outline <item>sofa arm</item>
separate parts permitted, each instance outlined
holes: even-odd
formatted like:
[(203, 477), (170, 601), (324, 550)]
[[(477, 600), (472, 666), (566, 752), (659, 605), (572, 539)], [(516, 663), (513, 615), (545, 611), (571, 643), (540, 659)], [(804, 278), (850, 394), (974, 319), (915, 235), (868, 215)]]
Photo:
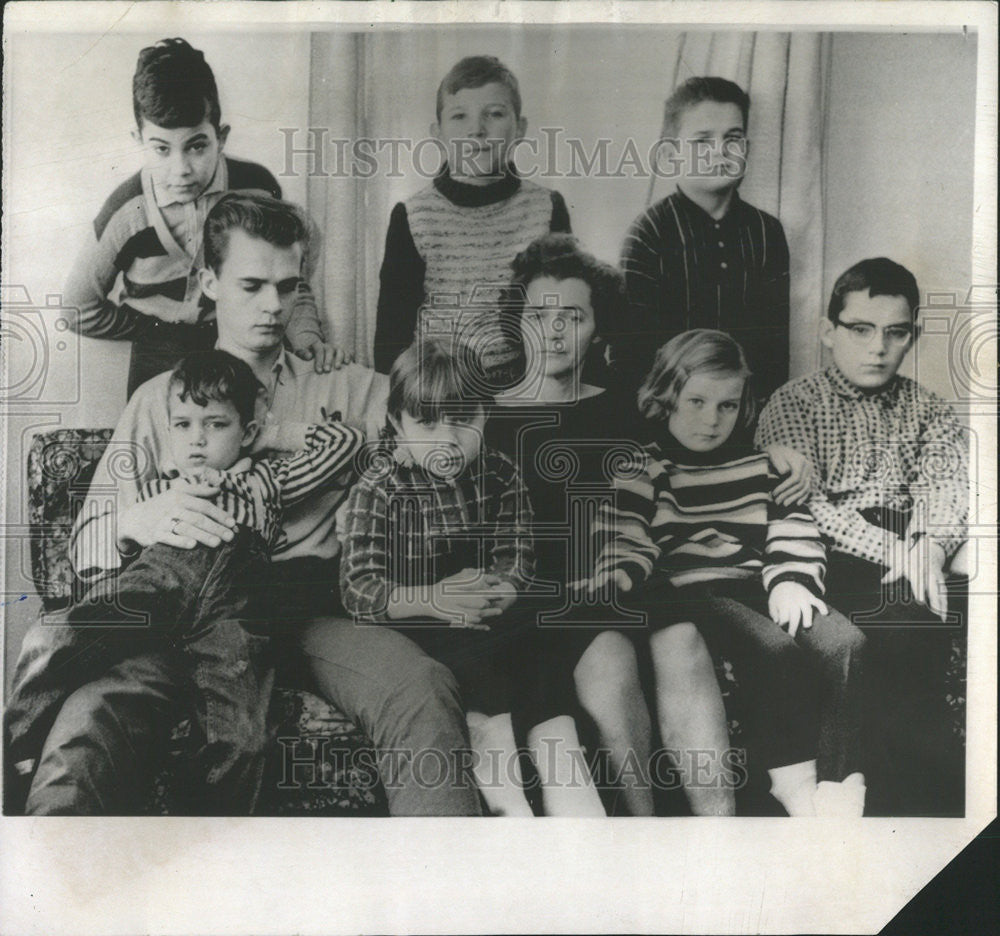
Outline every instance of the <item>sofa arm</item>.
[(75, 578), (68, 551), (73, 524), (87, 493), (92, 477), (112, 435), (112, 429), (58, 429), (41, 433), (32, 440), (27, 459), (26, 476), (29, 504), (29, 531), (32, 579), (46, 609), (53, 610), (64, 606), (71, 600)]

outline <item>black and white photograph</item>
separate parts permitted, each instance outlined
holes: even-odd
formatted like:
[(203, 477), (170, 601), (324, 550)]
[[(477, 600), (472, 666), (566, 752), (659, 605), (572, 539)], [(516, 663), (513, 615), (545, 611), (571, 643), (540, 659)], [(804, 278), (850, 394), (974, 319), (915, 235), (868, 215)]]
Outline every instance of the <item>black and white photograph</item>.
[(984, 3), (820, 4), (334, 4), (14, 2), (5, 7), (0, 415), (3, 440), (3, 703), (0, 928), (4, 933), (263, 932), (877, 932), (996, 815), (996, 6)]

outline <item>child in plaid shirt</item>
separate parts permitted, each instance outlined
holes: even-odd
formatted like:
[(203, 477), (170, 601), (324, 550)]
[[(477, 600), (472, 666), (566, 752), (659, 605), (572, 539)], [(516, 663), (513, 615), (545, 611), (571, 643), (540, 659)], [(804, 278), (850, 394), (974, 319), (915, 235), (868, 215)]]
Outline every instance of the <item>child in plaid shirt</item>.
[[(273, 669), (266, 656), (268, 608), (264, 601), (270, 553), (280, 546), (283, 509), (306, 498), (322, 485), (345, 483), (364, 434), (336, 420), (318, 425), (265, 422), (262, 430), (254, 414), (261, 386), (246, 363), (222, 351), (208, 351), (184, 358), (171, 374), (168, 392), (172, 465), (142, 487), (138, 498), (143, 501), (174, 487), (197, 484), (217, 487), (213, 502), (230, 533), (220, 545), (184, 548), (182, 520), (174, 519), (173, 544), (159, 543), (123, 552), (125, 566), (118, 575), (106, 576), (54, 620), (40, 622), (26, 635), (5, 716), (9, 758), (26, 776), (64, 702), (77, 688), (94, 679), (121, 658), (166, 647), (191, 674), (206, 746), (197, 759), (207, 783), (207, 800), (211, 813), (252, 812), (261, 782)], [(260, 434), (260, 448), (297, 454), (251, 461), (247, 453)]]
[(467, 710), (477, 779), (490, 809), (501, 815), (532, 815), (523, 787), (515, 737), (525, 737), (541, 782), (543, 808), (547, 814), (604, 815), (600, 799), (588, 775), (580, 776), (581, 752), (573, 718), (574, 692), (568, 669), (563, 678), (542, 669), (541, 634), (515, 608), (533, 576), (532, 510), (519, 473), (506, 457), (482, 446), (486, 404), (491, 401), (464, 376), (460, 363), (443, 342), (425, 338), (405, 351), (393, 364), (387, 409), (388, 423), (384, 443), (348, 498), (341, 565), (341, 590), (344, 606), (359, 622), (386, 623), (401, 630), (429, 654), (450, 667), (460, 684)]

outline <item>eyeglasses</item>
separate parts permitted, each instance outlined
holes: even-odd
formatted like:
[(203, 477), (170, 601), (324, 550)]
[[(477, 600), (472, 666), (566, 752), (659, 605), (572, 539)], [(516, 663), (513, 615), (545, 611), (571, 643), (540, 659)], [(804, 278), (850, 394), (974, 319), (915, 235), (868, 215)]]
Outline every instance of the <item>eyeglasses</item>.
[[(835, 325), (846, 329), (852, 340), (859, 345), (865, 345), (871, 342), (879, 330), (875, 325), (869, 323), (853, 322), (845, 322), (838, 320)], [(882, 334), (890, 345), (903, 346), (913, 338), (913, 329), (909, 326), (891, 326), (881, 329)]]

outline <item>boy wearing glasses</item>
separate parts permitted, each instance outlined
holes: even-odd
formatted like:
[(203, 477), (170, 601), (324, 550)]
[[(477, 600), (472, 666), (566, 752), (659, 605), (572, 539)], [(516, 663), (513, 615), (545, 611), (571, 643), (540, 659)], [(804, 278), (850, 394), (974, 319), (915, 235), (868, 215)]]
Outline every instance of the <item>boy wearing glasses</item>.
[[(773, 394), (758, 423), (757, 445), (788, 445), (812, 460), (815, 472), (809, 507), (830, 546), (826, 595), (868, 636), (873, 693), (867, 717), (876, 734), (870, 755), (883, 769), (883, 809), (895, 815), (960, 815), (962, 810), (962, 757), (944, 701), (943, 685), (954, 635), (964, 635), (968, 504), (968, 442), (949, 404), (897, 372), (919, 333), (916, 321), (919, 295), (916, 279), (906, 268), (884, 257), (857, 262), (836, 281), (820, 337), (834, 363), (824, 370), (786, 384)], [(869, 784), (873, 796), (879, 784)]]
[(746, 171), (749, 96), (738, 85), (719, 77), (692, 77), (678, 87), (665, 104), (664, 132), (659, 152), (663, 169), (677, 176), (676, 192), (647, 209), (630, 227), (622, 247), (621, 266), (625, 275), (628, 303), (628, 319), (611, 339), (613, 368), (624, 385), (636, 387), (649, 370), (655, 350), (681, 332), (701, 328), (721, 330), (731, 335), (745, 350), (758, 397), (764, 399), (789, 378), (789, 250), (780, 220), (740, 199), (738, 192)]

